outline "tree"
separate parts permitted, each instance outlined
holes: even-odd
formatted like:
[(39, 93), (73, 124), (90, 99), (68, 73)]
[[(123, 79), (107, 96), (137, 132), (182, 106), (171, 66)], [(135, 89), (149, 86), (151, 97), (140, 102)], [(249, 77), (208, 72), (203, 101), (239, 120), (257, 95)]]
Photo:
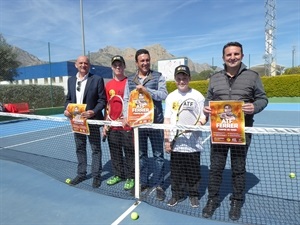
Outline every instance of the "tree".
[(203, 70), (203, 71), (196, 75), (193, 75), (192, 78), (193, 81), (198, 80), (205, 80), (209, 78), (211, 74), (213, 74), (214, 71), (212, 70)]
[(296, 74), (300, 74), (300, 66), (295, 67), (287, 68), (284, 73), (285, 75)]
[(2, 35), (1, 33), (0, 35), (0, 81), (7, 81), (12, 82), (17, 75), (18, 77), (17, 69), (20, 65), (20, 62), (16, 60), (17, 56), (13, 51), (13, 47), (10, 45), (6, 43), (6, 41)]

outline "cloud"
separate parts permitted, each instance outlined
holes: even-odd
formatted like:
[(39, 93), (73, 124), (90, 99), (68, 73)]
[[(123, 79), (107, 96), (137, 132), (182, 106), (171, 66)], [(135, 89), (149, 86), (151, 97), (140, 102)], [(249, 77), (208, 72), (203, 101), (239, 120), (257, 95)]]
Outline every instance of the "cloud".
[[(121, 48), (133, 47), (138, 48), (158, 43), (164, 47), (172, 54), (180, 56), (186, 56), (201, 63), (198, 59), (209, 60), (213, 57), (219, 57), (222, 46), (229, 41), (236, 40), (242, 42), (247, 53), (255, 54), (254, 60), (263, 64), (262, 56), (264, 52), (265, 7), (263, 1), (255, 1), (237, 0), (227, 1), (213, 0), (209, 1), (199, 0), (170, 0), (166, 1), (150, 0), (141, 1), (131, 0), (85, 0), (83, 4), (85, 44), (87, 51), (96, 51), (107, 46), (113, 46)], [(9, 42), (31, 53), (44, 60), (48, 58), (48, 43), (51, 43), (51, 52), (54, 61), (60, 61), (75, 58), (82, 53), (82, 35), (80, 9), (80, 0), (9, 0), (0, 0), (0, 31)], [(300, 3), (295, 0), (277, 1), (277, 31), (276, 29), (278, 47), (292, 45), (300, 46)], [(283, 56), (291, 49), (285, 50), (279, 49)], [(283, 59), (283, 63), (290, 63)]]

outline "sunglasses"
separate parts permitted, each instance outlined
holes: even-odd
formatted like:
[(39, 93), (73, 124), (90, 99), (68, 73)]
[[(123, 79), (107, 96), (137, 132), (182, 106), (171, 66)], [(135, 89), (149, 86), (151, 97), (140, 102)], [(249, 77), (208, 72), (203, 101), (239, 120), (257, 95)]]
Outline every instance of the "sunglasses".
[(76, 89), (79, 93), (81, 89), (81, 85), (82, 81), (78, 81), (77, 84), (77, 88)]

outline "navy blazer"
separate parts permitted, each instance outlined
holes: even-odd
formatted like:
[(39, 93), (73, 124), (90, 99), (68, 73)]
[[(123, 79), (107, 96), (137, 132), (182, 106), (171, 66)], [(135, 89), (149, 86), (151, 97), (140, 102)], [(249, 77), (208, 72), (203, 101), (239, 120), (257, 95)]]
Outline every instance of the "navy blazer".
[[(94, 117), (90, 118), (91, 119), (104, 120), (103, 111), (104, 108), (105, 110), (107, 100), (106, 99), (105, 89), (104, 82), (103, 78), (97, 75), (94, 75), (90, 73), (89, 72), (86, 85), (83, 98), (83, 104), (87, 104), (86, 109), (86, 111), (91, 110), (93, 110), (95, 114)], [(66, 108), (69, 103), (76, 103), (76, 95), (77, 77), (73, 76), (68, 79), (68, 92), (66, 97), (65, 108)]]

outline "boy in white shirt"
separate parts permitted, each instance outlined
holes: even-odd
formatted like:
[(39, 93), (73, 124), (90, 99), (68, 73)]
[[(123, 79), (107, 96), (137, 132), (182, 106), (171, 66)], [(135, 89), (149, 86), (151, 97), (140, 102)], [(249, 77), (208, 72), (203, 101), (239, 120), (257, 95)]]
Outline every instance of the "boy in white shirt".
[[(177, 138), (175, 143), (172, 147), (171, 143), (174, 138), (176, 131), (167, 129), (164, 131), (165, 145), (165, 151), (171, 154), (171, 160), (170, 164), (171, 172), (171, 184), (172, 198), (167, 202), (168, 206), (174, 206), (185, 199), (185, 186), (187, 186), (187, 191), (189, 195), (190, 202), (192, 207), (199, 207), (199, 188), (201, 176), (200, 171), (200, 153), (202, 149), (202, 142), (201, 131), (195, 131), (187, 132)], [(176, 83), (177, 89), (170, 93), (165, 100), (165, 105), (164, 124), (176, 124), (178, 110), (178, 106), (187, 99), (195, 99), (200, 108), (199, 112), (201, 112), (199, 121), (197, 125), (204, 125), (207, 121), (203, 112), (205, 97), (198, 91), (189, 87), (189, 83), (191, 79), (189, 67), (182, 65), (175, 68), (174, 78)]]

